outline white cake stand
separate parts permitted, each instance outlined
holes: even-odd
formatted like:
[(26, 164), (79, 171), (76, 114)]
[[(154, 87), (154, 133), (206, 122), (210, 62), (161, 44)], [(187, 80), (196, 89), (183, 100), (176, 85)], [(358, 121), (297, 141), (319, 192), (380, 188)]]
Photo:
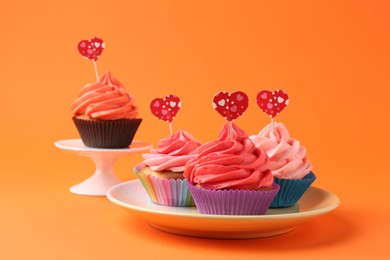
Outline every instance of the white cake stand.
[(116, 149), (94, 148), (85, 146), (80, 139), (68, 139), (55, 142), (55, 146), (63, 150), (73, 152), (81, 156), (85, 156), (90, 157), (96, 166), (96, 169), (92, 176), (80, 183), (71, 187), (70, 192), (81, 195), (98, 196), (105, 196), (108, 189), (117, 184), (122, 182), (114, 173), (113, 168), (115, 161), (119, 158), (131, 155), (133, 153), (137, 153), (149, 150), (152, 146), (142, 141), (133, 140), (133, 141), (129, 148)]

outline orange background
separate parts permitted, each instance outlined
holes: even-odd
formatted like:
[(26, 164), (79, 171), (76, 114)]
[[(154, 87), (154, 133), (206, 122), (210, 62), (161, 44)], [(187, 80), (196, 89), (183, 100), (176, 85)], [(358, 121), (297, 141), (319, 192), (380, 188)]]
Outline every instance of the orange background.
[[(0, 10), (1, 133), (0, 225), (0, 259), (125, 259), (170, 257), (192, 259), (256, 257), (300, 259), (353, 257), (357, 259), (383, 259), (390, 256), (387, 245), (389, 235), (389, 152), (390, 22), (389, 1), (102, 1), (3, 1)], [(333, 192), (341, 198), (341, 206), (334, 211), (299, 227), (291, 233), (271, 238), (240, 241), (209, 240), (177, 236), (155, 230), (142, 220), (129, 215), (103, 197), (78, 196), (69, 192), (69, 187), (89, 177), (95, 169), (90, 159), (59, 150), (52, 144), (58, 140), (79, 137), (71, 120), (70, 104), (84, 84), (95, 80), (92, 63), (79, 56), (76, 46), (79, 40), (99, 36), (105, 40), (106, 48), (97, 64), (101, 73), (108, 69), (137, 97), (140, 115), (144, 120), (135, 138), (154, 144), (169, 133), (167, 124), (154, 118), (148, 109), (151, 99), (173, 93), (182, 99), (182, 108), (174, 122), (174, 129), (183, 128), (203, 142), (214, 139), (224, 121), (212, 108), (211, 99), (216, 92), (242, 90), (251, 98), (247, 113), (235, 122), (249, 134), (257, 133), (270, 120), (255, 104), (255, 95), (262, 89), (285, 89), (290, 95), (290, 105), (277, 117), (307, 149), (317, 177), (314, 185)], [(136, 179), (132, 169), (142, 156), (137, 155), (119, 160), (115, 166), (116, 175), (123, 180)]]

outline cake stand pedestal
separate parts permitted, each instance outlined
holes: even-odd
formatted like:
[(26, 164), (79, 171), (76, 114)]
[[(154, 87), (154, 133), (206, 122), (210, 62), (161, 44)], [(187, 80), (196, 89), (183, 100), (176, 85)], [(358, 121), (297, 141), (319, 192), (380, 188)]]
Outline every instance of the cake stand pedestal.
[(117, 159), (136, 153), (147, 151), (151, 148), (151, 145), (141, 141), (133, 140), (133, 141), (129, 148), (116, 149), (94, 148), (85, 146), (80, 139), (68, 139), (55, 142), (55, 146), (63, 150), (76, 153), (81, 156), (90, 157), (96, 167), (96, 169), (92, 176), (80, 183), (71, 187), (70, 192), (81, 195), (98, 196), (105, 196), (108, 189), (117, 184), (123, 182), (114, 174), (113, 167)]

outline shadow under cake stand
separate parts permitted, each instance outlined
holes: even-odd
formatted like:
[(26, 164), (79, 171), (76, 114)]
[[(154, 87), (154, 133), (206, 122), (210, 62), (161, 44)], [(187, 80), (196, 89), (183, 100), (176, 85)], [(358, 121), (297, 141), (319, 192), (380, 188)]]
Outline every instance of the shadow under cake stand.
[(150, 149), (151, 145), (141, 141), (135, 140), (132, 143), (129, 148), (113, 149), (86, 147), (80, 139), (68, 139), (66, 140), (60, 140), (55, 142), (55, 146), (63, 150), (75, 153), (78, 155), (83, 156), (90, 157), (96, 166), (96, 169), (92, 176), (80, 183), (71, 187), (70, 192), (81, 195), (98, 196), (105, 196), (108, 190), (113, 186), (122, 182), (114, 173), (113, 166), (118, 158), (129, 156), (134, 153), (138, 153), (146, 151)]

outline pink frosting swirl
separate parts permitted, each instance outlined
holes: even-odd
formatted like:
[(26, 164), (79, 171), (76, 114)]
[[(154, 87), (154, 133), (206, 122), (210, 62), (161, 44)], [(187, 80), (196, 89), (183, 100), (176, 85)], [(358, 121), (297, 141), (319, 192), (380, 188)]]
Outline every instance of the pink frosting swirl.
[(81, 115), (86, 115), (94, 119), (106, 120), (129, 119), (135, 119), (138, 115), (138, 110), (135, 104), (134, 97), (127, 92), (124, 86), (107, 71), (99, 78), (98, 82), (86, 84), (79, 92), (78, 98), (73, 103), (71, 106), (74, 116)]
[(148, 165), (152, 170), (157, 171), (162, 171), (166, 170), (174, 172), (183, 172), (186, 163), (191, 159), (195, 158), (197, 149), (201, 144), (200, 142), (195, 139), (192, 135), (184, 131), (180, 130), (177, 133), (170, 136), (159, 141), (157, 149), (151, 149), (151, 154), (143, 154), (144, 161), (143, 162), (144, 165)]
[(291, 138), (287, 129), (283, 123), (275, 123), (275, 134), (272, 128), (272, 124), (270, 123), (261, 130), (259, 134), (250, 136), (251, 139), (257, 147), (265, 151), (270, 159), (270, 169), (275, 177), (283, 179), (303, 179), (312, 169), (310, 162), (306, 155), (306, 150), (297, 139)]
[(248, 137), (244, 131), (233, 123), (232, 139), (229, 133), (229, 125), (227, 122), (220, 131), (218, 140), (209, 142), (199, 147), (199, 155), (194, 159), (187, 163), (184, 173), (184, 177), (190, 181), (194, 185), (198, 184), (203, 188), (216, 190), (223, 189), (236, 189), (253, 190), (261, 188), (272, 188), (273, 178), (271, 171), (269, 169), (269, 160), (265, 152), (255, 147), (253, 143)]

